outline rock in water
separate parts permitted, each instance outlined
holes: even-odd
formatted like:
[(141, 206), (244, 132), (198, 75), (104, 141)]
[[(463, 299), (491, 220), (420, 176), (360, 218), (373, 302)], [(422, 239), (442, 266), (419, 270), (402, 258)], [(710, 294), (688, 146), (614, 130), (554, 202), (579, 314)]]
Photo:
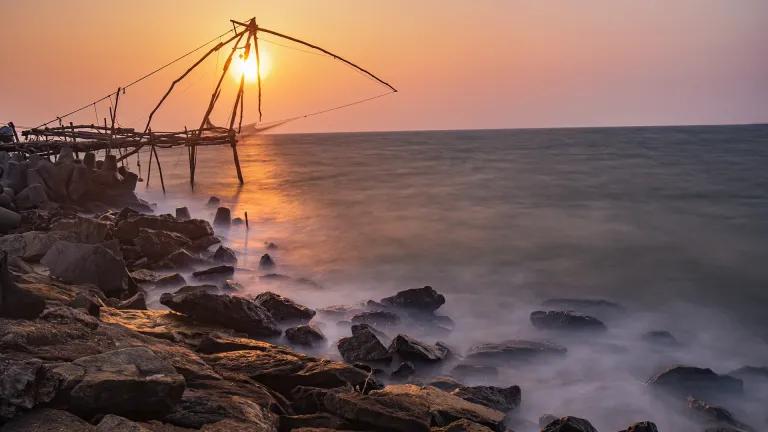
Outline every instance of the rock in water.
[(259, 268), (265, 270), (267, 270), (271, 269), (275, 267), (275, 262), (274, 262), (269, 254), (264, 254), (260, 259)]
[(445, 297), (441, 294), (437, 293), (430, 285), (425, 287), (405, 290), (399, 292), (394, 296), (383, 298), (381, 301), (384, 305), (430, 313), (436, 310), (445, 303)]
[(124, 262), (108, 249), (100, 245), (92, 245), (59, 241), (52, 246), (40, 262), (48, 267), (52, 276), (67, 282), (82, 283), (90, 283), (96, 285), (109, 297), (123, 298), (135, 294), (138, 288), (126, 269)]
[(185, 380), (173, 367), (146, 347), (132, 347), (76, 359), (72, 364), (82, 368), (83, 374), (69, 394), (69, 402), (73, 411), (86, 416), (109, 413), (136, 419), (155, 418), (169, 413), (180, 400), (185, 388)]
[(723, 407), (711, 405), (703, 401), (693, 398), (688, 398), (688, 407), (692, 412), (694, 416), (709, 426), (714, 427), (725, 427), (734, 428), (740, 431), (751, 432), (756, 431), (751, 426), (747, 425), (736, 419), (732, 413)]
[(549, 357), (557, 357), (564, 356), (568, 350), (564, 347), (550, 342), (531, 341), (523, 340), (508, 340), (503, 342), (493, 343), (488, 343), (477, 345), (469, 349), (465, 358), (471, 361), (488, 362), (529, 361), (536, 358)]
[(139, 229), (144, 228), (161, 231), (166, 231), (180, 234), (193, 241), (205, 237), (213, 235), (213, 230), (208, 222), (200, 219), (192, 219), (185, 221), (180, 221), (169, 215), (162, 215), (158, 216), (133, 213), (122, 213), (117, 218), (114, 236), (122, 242), (131, 243), (139, 234)]
[(506, 413), (518, 407), (521, 402), (521, 390), (519, 386), (514, 385), (506, 388), (491, 386), (462, 386), (452, 391), (451, 394), (473, 403), (481, 405)]
[(548, 424), (542, 430), (542, 432), (597, 432), (597, 430), (592, 426), (590, 422), (584, 419), (576, 417), (569, 416), (557, 419)]
[(686, 398), (690, 396), (700, 399), (719, 400), (728, 395), (739, 395), (743, 393), (743, 383), (740, 379), (725, 375), (720, 375), (707, 368), (684, 366), (676, 366), (653, 377), (649, 380), (649, 384), (653, 387), (679, 397)]
[(217, 211), (215, 215), (213, 225), (217, 227), (228, 229), (231, 225), (231, 213), (229, 208), (225, 207), (218, 207)]
[(388, 349), (389, 354), (398, 356), (400, 359), (421, 362), (436, 362), (444, 359), (449, 351), (443, 346), (436, 346), (427, 344), (412, 338), (406, 335), (398, 334), (392, 341)]
[(267, 310), (277, 322), (307, 322), (315, 316), (316, 312), (287, 298), (275, 293), (267, 291), (256, 296), (253, 301)]
[(574, 331), (605, 331), (606, 327), (602, 321), (590, 316), (570, 311), (533, 311), (530, 316), (531, 323), (537, 328), (547, 330)]
[(220, 199), (219, 198), (215, 196), (211, 196), (208, 201), (206, 205), (208, 206), (206, 207), (219, 207), (220, 203)]
[(175, 209), (175, 216), (177, 220), (184, 221), (189, 220), (191, 219), (191, 215), (188, 208), (186, 207), (180, 207)]
[(619, 432), (659, 432), (657, 426), (653, 422), (646, 421), (642, 422), (634, 423), (626, 429)]
[(268, 337), (281, 335), (281, 331), (277, 328), (277, 324), (267, 310), (255, 303), (244, 298), (233, 296), (208, 293), (205, 289), (178, 290), (175, 294), (166, 293), (161, 296), (160, 303), (177, 312), (181, 313), (201, 322), (217, 325), (246, 333), (253, 337)]
[(233, 265), (237, 263), (237, 258), (235, 252), (231, 249), (222, 245), (218, 247), (213, 256), (213, 260), (219, 262), (226, 264), (231, 264)]
[(133, 241), (143, 255), (153, 261), (162, 259), (177, 251), (190, 245), (191, 241), (183, 235), (171, 232), (140, 228), (138, 236)]
[(217, 279), (228, 278), (234, 274), (234, 267), (227, 265), (222, 265), (199, 271), (193, 272), (193, 276), (198, 279)]
[(362, 312), (357, 314), (352, 317), (351, 321), (356, 324), (367, 324), (378, 327), (385, 327), (394, 326), (400, 323), (400, 319), (398, 315), (394, 313), (386, 311), (368, 311), (366, 312)]
[(285, 335), (286, 339), (295, 344), (309, 347), (324, 343), (326, 339), (322, 332), (314, 326), (306, 325), (299, 325), (301, 326), (292, 327), (285, 330)]
[(361, 361), (384, 362), (391, 360), (391, 355), (380, 341), (371, 327), (365, 324), (352, 325), (352, 336), (339, 339), (337, 347), (344, 360), (350, 363)]

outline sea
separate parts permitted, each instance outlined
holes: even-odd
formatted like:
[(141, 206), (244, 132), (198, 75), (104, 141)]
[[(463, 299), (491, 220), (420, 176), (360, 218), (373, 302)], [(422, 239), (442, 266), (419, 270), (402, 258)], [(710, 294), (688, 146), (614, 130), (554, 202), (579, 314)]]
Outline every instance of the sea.
[[(249, 221), (219, 233), (241, 256), (235, 277), (249, 294), (272, 289), (314, 308), (376, 300), (401, 290), (429, 285), (445, 295), (447, 302), (438, 312), (454, 319), (454, 332), (440, 336), (460, 352), (473, 344), (518, 338), (554, 339), (570, 348), (568, 362), (529, 373), (513, 370), (500, 374), (499, 381), (524, 387), (520, 415), (533, 422), (543, 413), (589, 417), (600, 430), (620, 430), (629, 420), (656, 420), (663, 430), (695, 430), (688, 419), (666, 406), (657, 406), (644, 383), (658, 369), (677, 363), (694, 364), (724, 373), (745, 365), (768, 367), (768, 125), (477, 130), (255, 135), (241, 137), (237, 150), (246, 183), (239, 185), (230, 147), (199, 148), (194, 189), (190, 184), (187, 150), (160, 150), (166, 194), (162, 192), (156, 167), (148, 174), (148, 154), (141, 154), (140, 196), (153, 203), (160, 214), (187, 205), (193, 216), (212, 220), (215, 209), (205, 205), (213, 195), (236, 216)], [(604, 338), (585, 346), (534, 330), (527, 317), (548, 298), (606, 299), (625, 306), (624, 316), (607, 323), (610, 332)], [(672, 353), (643, 346), (641, 335), (648, 330), (669, 330), (685, 347)], [(259, 258), (268, 252), (278, 265), (270, 273), (286, 276), (278, 286), (258, 268)], [(759, 429), (768, 426), (764, 415), (744, 406), (736, 409)], [(329, 322), (323, 324), (331, 342), (349, 329)], [(326, 355), (334, 356), (332, 342)]]

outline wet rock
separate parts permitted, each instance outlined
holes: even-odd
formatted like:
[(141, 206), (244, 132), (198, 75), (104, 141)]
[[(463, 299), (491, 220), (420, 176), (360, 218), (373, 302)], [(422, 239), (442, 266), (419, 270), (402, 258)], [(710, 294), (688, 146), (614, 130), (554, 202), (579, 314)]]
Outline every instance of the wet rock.
[(32, 291), (22, 288), (13, 281), (8, 270), (8, 256), (6, 252), (0, 250), (0, 317), (16, 319), (33, 319), (39, 316), (43, 311), (46, 305), (44, 298)]
[(431, 432), (493, 432), (492, 429), (474, 422), (465, 419), (461, 419), (453, 422), (448, 425), (444, 427), (434, 428), (434, 426), (431, 430)]
[(718, 400), (728, 395), (739, 395), (743, 393), (743, 383), (740, 379), (725, 375), (719, 375), (710, 369), (687, 366), (676, 366), (660, 373), (649, 380), (649, 384), (654, 388), (659, 389), (676, 396), (686, 398), (690, 396), (697, 398)]
[(259, 268), (263, 270), (267, 270), (271, 269), (275, 267), (275, 262), (274, 262), (269, 254), (264, 254), (260, 259)]
[(341, 338), (337, 344), (337, 347), (344, 360), (350, 363), (368, 361), (375, 362), (390, 361), (391, 355), (380, 341), (371, 327), (365, 324), (361, 324), (352, 326), (352, 337)]
[(207, 207), (219, 207), (220, 203), (220, 199), (219, 198), (215, 196), (211, 196), (207, 202)]
[(646, 421), (635, 423), (631, 425), (626, 429), (619, 432), (660, 432), (656, 425), (652, 422)]
[(184, 221), (180, 221), (169, 215), (162, 215), (158, 216), (139, 214), (128, 214), (118, 218), (114, 233), (115, 237), (122, 242), (132, 242), (139, 234), (139, 229), (144, 228), (159, 231), (164, 231), (179, 234), (193, 241), (200, 238), (213, 235), (213, 230), (208, 222), (200, 219), (192, 219)]
[(137, 286), (128, 273), (123, 260), (118, 257), (110, 250), (100, 245), (91, 245), (58, 240), (42, 258), (41, 263), (47, 266), (50, 271), (50, 275), (66, 282), (83, 283), (90, 283), (99, 287), (107, 296), (119, 298), (136, 294)]
[(505, 413), (515, 409), (521, 404), (521, 390), (519, 386), (514, 385), (506, 388), (493, 386), (463, 386), (452, 391), (452, 394), (470, 402), (488, 407)]
[(273, 292), (267, 291), (256, 296), (253, 301), (268, 310), (273, 318), (279, 322), (307, 322), (315, 316), (316, 312), (287, 298)]
[(212, 235), (211, 236), (207, 236), (194, 240), (188, 249), (192, 251), (199, 252), (207, 252), (208, 248), (218, 243), (220, 243), (220, 239)]
[(592, 426), (590, 422), (584, 419), (576, 417), (569, 416), (557, 419), (546, 425), (542, 430), (542, 432), (597, 432), (597, 430)]
[(198, 279), (206, 280), (226, 278), (234, 274), (234, 267), (227, 265), (221, 265), (202, 270), (193, 272), (193, 276)]
[(214, 220), (213, 225), (220, 228), (229, 228), (231, 225), (231, 213), (229, 208), (225, 207), (218, 207), (215, 216)]
[(183, 221), (190, 220), (191, 216), (188, 208), (186, 207), (180, 207), (175, 209), (175, 216), (177, 220)]
[(16, 195), (15, 200), (16, 207), (19, 209), (24, 210), (35, 208), (42, 208), (49, 203), (49, 200), (44, 186), (39, 184), (33, 184), (25, 188)]
[(76, 416), (66, 411), (46, 408), (42, 408), (33, 410), (6, 423), (2, 428), (2, 432), (94, 432), (95, 428), (90, 424)]
[(161, 296), (160, 303), (177, 312), (181, 313), (201, 322), (220, 326), (243, 332), (253, 337), (267, 337), (280, 335), (281, 331), (277, 328), (277, 324), (267, 310), (252, 301), (239, 297), (233, 296), (212, 294), (203, 289), (196, 289), (185, 292), (166, 293)]
[(144, 228), (139, 228), (138, 235), (133, 241), (143, 255), (152, 260), (159, 260), (173, 253), (190, 245), (191, 241), (184, 236), (173, 232), (155, 230)]
[(467, 361), (484, 362), (523, 362), (541, 358), (561, 357), (565, 355), (567, 351), (565, 347), (549, 342), (521, 340), (508, 340), (496, 343), (485, 343), (474, 346), (468, 350), (466, 357)]
[(534, 327), (546, 330), (573, 331), (606, 331), (604, 323), (596, 318), (576, 312), (568, 311), (533, 311), (530, 316), (530, 320)]
[(396, 313), (385, 311), (367, 311), (356, 314), (352, 317), (351, 321), (356, 324), (368, 324), (377, 327), (385, 327), (394, 326), (400, 323), (400, 318)]
[(445, 297), (441, 294), (437, 293), (430, 285), (425, 287), (405, 290), (399, 292), (394, 296), (383, 298), (380, 303), (389, 306), (396, 307), (428, 313), (432, 313), (445, 303)]
[(295, 344), (305, 346), (313, 346), (325, 343), (326, 339), (322, 332), (316, 327), (309, 325), (299, 325), (301, 326), (292, 327), (285, 330), (285, 336), (288, 341)]
[(413, 363), (405, 361), (407, 362), (401, 362), (397, 368), (391, 373), (392, 378), (397, 379), (404, 379), (409, 377), (416, 373), (416, 369)]
[(140, 310), (147, 310), (146, 297), (144, 292), (139, 291), (133, 296), (125, 300), (121, 301), (115, 306), (117, 309)]
[(116, 350), (97, 355), (79, 358), (72, 363), (82, 368), (84, 374), (69, 394), (70, 409), (83, 415), (95, 415), (101, 413), (110, 413), (132, 418), (153, 418), (169, 413), (180, 400), (185, 387), (184, 377), (178, 374), (174, 368), (146, 347), (134, 347)]
[(681, 345), (678, 341), (669, 331), (661, 330), (656, 330), (652, 331), (649, 331), (642, 335), (642, 339), (646, 342), (657, 346), (666, 347), (675, 347)]
[(103, 302), (97, 297), (88, 293), (78, 293), (75, 297), (69, 304), (70, 307), (83, 310), (87, 314), (95, 317), (99, 317), (100, 313), (100, 309), (104, 306)]
[(237, 258), (235, 252), (231, 249), (222, 245), (217, 248), (213, 256), (214, 261), (223, 263), (228, 264), (233, 264), (237, 263)]
[(735, 418), (733, 414), (728, 410), (722, 407), (708, 404), (707, 402), (693, 398), (688, 398), (688, 409), (696, 418), (709, 427), (732, 427), (747, 432), (753, 432), (756, 430), (750, 426), (743, 423)]
[(398, 334), (392, 341), (388, 349), (389, 354), (397, 356), (401, 359), (419, 362), (434, 362), (442, 360), (447, 356), (448, 350), (443, 346), (430, 345), (403, 334)]

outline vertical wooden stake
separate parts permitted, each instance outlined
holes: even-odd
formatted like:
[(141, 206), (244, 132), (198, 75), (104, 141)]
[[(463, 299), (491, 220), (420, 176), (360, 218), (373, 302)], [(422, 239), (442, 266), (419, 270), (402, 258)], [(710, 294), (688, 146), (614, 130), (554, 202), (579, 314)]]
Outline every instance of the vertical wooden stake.
[(246, 229), (249, 229), (249, 226), (248, 213), (249, 212), (245, 211), (245, 219)]

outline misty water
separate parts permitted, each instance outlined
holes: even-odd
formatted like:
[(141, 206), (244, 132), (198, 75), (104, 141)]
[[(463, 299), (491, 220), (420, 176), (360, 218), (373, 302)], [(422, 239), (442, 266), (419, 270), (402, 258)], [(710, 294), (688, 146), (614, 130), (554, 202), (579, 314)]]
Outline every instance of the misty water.
[[(698, 431), (681, 408), (652, 395), (644, 382), (655, 373), (678, 363), (711, 368), (722, 374), (745, 365), (768, 366), (768, 132), (768, 126), (630, 128), (267, 135), (243, 137), (238, 148), (247, 184), (239, 187), (229, 147), (200, 149), (195, 189), (189, 189), (187, 151), (160, 151), (168, 195), (162, 195), (155, 170), (148, 190), (139, 184), (141, 195), (164, 213), (186, 204), (194, 216), (212, 220), (214, 210), (204, 207), (208, 196), (215, 195), (239, 217), (248, 212), (250, 230), (238, 225), (221, 235), (241, 255), (235, 278), (252, 294), (271, 289), (312, 307), (377, 300), (403, 289), (431, 285), (448, 299), (438, 313), (452, 317), (456, 327), (448, 335), (398, 329), (429, 342), (442, 339), (461, 353), (472, 344), (518, 338), (557, 341), (570, 350), (564, 359), (544, 364), (503, 366), (493, 385), (521, 385), (524, 399), (517, 416), (535, 423), (541, 414), (574, 415), (590, 419), (600, 431), (618, 431), (634, 421), (653, 420), (665, 431)], [(547, 297), (603, 298), (623, 304), (627, 312), (605, 317), (608, 333), (587, 337), (553, 334), (533, 328), (528, 317)], [(728, 407), (759, 430), (767, 429), (765, 387), (755, 387), (742, 399), (730, 401)], [(274, 272), (292, 277), (294, 282), (263, 279), (257, 265), (267, 242), (275, 242), (280, 249), (269, 252), (278, 264)], [(330, 341), (324, 356), (339, 358), (334, 342), (350, 330), (331, 319), (316, 319)], [(644, 342), (641, 335), (650, 330), (669, 330), (682, 346), (661, 348)], [(146, 179), (147, 154), (141, 156), (143, 175)], [(522, 422), (515, 430), (536, 429)]]

